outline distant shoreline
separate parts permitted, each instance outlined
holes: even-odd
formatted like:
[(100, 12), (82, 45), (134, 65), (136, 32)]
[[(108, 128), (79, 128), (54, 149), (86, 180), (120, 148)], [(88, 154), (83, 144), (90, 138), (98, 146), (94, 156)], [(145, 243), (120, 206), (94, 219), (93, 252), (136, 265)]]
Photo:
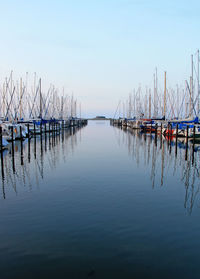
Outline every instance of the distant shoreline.
[(112, 118), (87, 118), (87, 120), (110, 120)]

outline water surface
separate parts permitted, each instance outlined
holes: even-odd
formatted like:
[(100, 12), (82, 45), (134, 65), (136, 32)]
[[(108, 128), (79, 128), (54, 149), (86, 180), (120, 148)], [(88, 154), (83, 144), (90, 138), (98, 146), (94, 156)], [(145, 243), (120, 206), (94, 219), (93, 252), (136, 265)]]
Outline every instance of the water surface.
[(199, 157), (198, 145), (193, 152), (191, 145), (186, 153), (184, 140), (176, 145), (173, 141), (151, 135), (144, 135), (110, 126), (108, 121), (90, 121), (88, 126), (78, 130), (67, 131), (53, 138), (48, 135), (41, 140), (39, 137), (23, 143), (18, 142), (3, 154), (3, 163), (1, 167), (0, 230), (0, 270), (1, 278), (138, 278), (199, 278), (200, 270), (199, 264), (200, 252), (200, 232)]

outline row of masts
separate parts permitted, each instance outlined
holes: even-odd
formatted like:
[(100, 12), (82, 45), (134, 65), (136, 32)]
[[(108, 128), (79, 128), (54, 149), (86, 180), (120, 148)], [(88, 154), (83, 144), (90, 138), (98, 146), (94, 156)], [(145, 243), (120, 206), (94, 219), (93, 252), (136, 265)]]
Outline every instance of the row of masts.
[(142, 118), (140, 117), (149, 118), (161, 118), (165, 119), (186, 118), (190, 117), (199, 116), (200, 108), (200, 96), (199, 73), (199, 50), (194, 54), (196, 55), (191, 55), (191, 74), (189, 80), (185, 80), (185, 82), (181, 85), (177, 84), (175, 88), (170, 87), (167, 78), (167, 73), (168, 72), (164, 71), (163, 76), (163, 86), (164, 87), (160, 88), (158, 82), (158, 72), (156, 67), (153, 77), (153, 89), (150, 87), (146, 87), (144, 90), (140, 85), (130, 93), (128, 98), (125, 102), (123, 101), (119, 101), (114, 117), (115, 118), (121, 117), (122, 118)]
[(29, 80), (28, 74), (27, 72), (24, 81), (21, 77), (18, 81), (13, 79), (13, 74), (12, 70), (10, 74), (0, 85), (0, 94), (1, 98), (0, 105), (0, 115), (2, 120), (17, 120), (22, 119), (26, 120), (39, 118), (42, 119), (64, 119), (80, 117), (81, 119), (81, 103), (77, 101), (73, 94), (66, 94), (63, 87), (62, 92), (53, 85), (49, 86), (48, 90), (45, 91), (42, 87), (42, 82), (41, 78), (37, 78), (36, 72), (32, 82), (28, 82)]

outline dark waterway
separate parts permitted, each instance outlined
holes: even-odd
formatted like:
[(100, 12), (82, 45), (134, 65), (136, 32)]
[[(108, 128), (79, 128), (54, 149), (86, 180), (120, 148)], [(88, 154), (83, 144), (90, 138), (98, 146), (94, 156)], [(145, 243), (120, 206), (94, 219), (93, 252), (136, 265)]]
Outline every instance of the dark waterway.
[(197, 144), (194, 151), (190, 143), (187, 152), (184, 140), (177, 143), (154, 135), (143, 135), (114, 127), (105, 121), (90, 121), (87, 127), (77, 130), (66, 131), (55, 138), (49, 136), (33, 139), (29, 142), (17, 143), (3, 154), (3, 161), (1, 165), (0, 230), (0, 278), (42, 278), (109, 278), (200, 278), (200, 268), (199, 264), (200, 254), (200, 152)]

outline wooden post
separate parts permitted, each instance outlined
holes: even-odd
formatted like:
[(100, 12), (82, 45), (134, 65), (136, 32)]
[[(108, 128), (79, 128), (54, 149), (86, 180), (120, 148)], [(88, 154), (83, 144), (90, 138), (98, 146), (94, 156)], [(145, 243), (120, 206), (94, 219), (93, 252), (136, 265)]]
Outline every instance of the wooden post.
[(193, 131), (193, 143), (195, 140), (195, 126), (194, 124)]
[(176, 126), (176, 139), (175, 150), (175, 154), (177, 157), (177, 145), (178, 131), (178, 123)]
[(0, 125), (0, 149), (1, 153), (3, 149), (2, 136), (2, 127)]
[(30, 164), (30, 157), (31, 159), (30, 150), (30, 138), (28, 138), (28, 161)]
[(22, 142), (22, 128), (20, 124), (20, 139)]
[(188, 144), (188, 136), (189, 128), (187, 124), (186, 135), (186, 141)]
[(157, 122), (155, 125), (155, 144), (157, 147)]
[(27, 124), (28, 134), (28, 140), (30, 136), (29, 123)]
[(36, 134), (34, 137), (34, 157), (36, 160)]

